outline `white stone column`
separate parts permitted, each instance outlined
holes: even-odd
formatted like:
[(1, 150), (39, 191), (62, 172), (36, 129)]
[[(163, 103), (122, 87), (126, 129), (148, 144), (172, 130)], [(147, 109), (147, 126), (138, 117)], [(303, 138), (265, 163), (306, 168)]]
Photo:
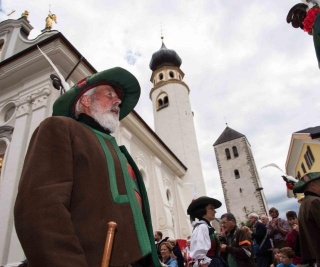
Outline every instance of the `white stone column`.
[[(24, 139), (27, 138), (25, 146), (24, 152), (21, 156), (21, 162), (24, 162), (24, 158), (29, 142), (34, 131), (38, 126), (48, 115), (48, 110), (47, 106), (48, 102), (48, 98), (51, 92), (51, 90), (47, 88), (43, 88), (45, 89), (40, 89), (32, 93), (30, 97), (32, 114), (29, 120), (29, 128), (25, 132), (26, 134)], [(18, 251), (22, 251), (21, 246), (16, 233), (15, 229), (13, 228), (10, 239), (11, 239), (8, 257), (8, 263), (16, 262), (19, 261), (24, 260), (24, 255), (21, 259), (21, 253), (17, 253)], [(17, 178), (19, 182), (21, 173), (22, 165)], [(17, 192), (17, 187), (13, 195), (15, 199)]]
[[(27, 97), (16, 102), (17, 110), (15, 124), (11, 142), (7, 150), (6, 163), (2, 177), (2, 182), (0, 196), (0, 212), (1, 216), (0, 225), (0, 265), (6, 265), (9, 261), (14, 262), (18, 262), (24, 259), (24, 254), (19, 244), (17, 247), (18, 240), (13, 241), (11, 238), (14, 227), (13, 226), (13, 209), (17, 192), (17, 188), (20, 177), (21, 170), (25, 153), (25, 134), (29, 127), (29, 116), (31, 109), (31, 97)], [(11, 249), (14, 250), (15, 257), (9, 259), (9, 254), (12, 255)]]
[(28, 134), (28, 144), (34, 131), (44, 119), (48, 117), (48, 111), (49, 109), (47, 108), (48, 100), (51, 90), (47, 88), (43, 88), (45, 89), (40, 89), (35, 92), (31, 94), (32, 114), (30, 121), (30, 126)]
[(177, 238), (182, 238), (186, 239), (190, 234), (191, 236), (191, 223), (188, 215), (186, 216), (187, 207), (188, 207), (192, 200), (193, 199), (189, 197), (192, 196), (192, 190), (188, 190), (191, 188), (185, 186), (180, 178), (176, 176), (174, 179), (175, 196), (177, 213), (176, 217), (178, 221), (177, 223), (176, 223), (179, 227), (177, 235)]
[(35, 129), (48, 115), (48, 107), (47, 109), (48, 97), (51, 92), (47, 87), (36, 91), (26, 97), (22, 98), (16, 103), (17, 109), (16, 119), (13, 132), (11, 145), (8, 149), (8, 156), (6, 162), (5, 172), (3, 177), (2, 190), (0, 197), (0, 213), (4, 219), (0, 221), (0, 252), (3, 251), (0, 261), (2, 265), (7, 264), (6, 266), (13, 266), (25, 259), (24, 253), (18, 240), (14, 226), (13, 210), (24, 159), (29, 141)]
[(172, 218), (170, 208), (170, 206), (166, 197), (166, 187), (165, 182), (163, 178), (162, 171), (162, 162), (157, 158), (155, 156), (153, 162), (155, 175), (154, 192), (156, 207), (155, 211), (157, 220), (155, 223), (154, 228), (155, 231), (158, 230), (163, 232), (164, 236), (168, 236), (173, 237), (173, 231)]

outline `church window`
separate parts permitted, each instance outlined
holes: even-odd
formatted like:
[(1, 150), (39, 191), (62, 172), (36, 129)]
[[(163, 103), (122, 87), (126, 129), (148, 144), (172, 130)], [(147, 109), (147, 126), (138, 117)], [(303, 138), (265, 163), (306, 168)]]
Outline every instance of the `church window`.
[(239, 156), (238, 151), (236, 146), (233, 146), (232, 148), (234, 157), (238, 157)]
[(3, 49), (4, 45), (4, 41), (2, 38), (0, 41), (0, 59), (1, 61), (1, 56)]
[(172, 205), (172, 198), (171, 193), (169, 189), (167, 189), (166, 192), (166, 196), (169, 203), (170, 204)]
[(4, 115), (4, 122), (6, 122), (12, 118), (14, 114), (16, 108), (14, 105), (12, 106), (8, 109)]
[(163, 80), (163, 76), (164, 78), (163, 73), (160, 73), (159, 75), (159, 79), (162, 80)]
[(169, 75), (171, 78), (174, 78), (174, 73), (175, 72), (171, 71), (170, 70)]
[(231, 159), (231, 156), (230, 151), (227, 147), (225, 150), (227, 160)]
[(236, 170), (238, 169), (234, 170), (235, 178), (238, 179), (240, 178), (240, 175), (238, 170)]
[(14, 118), (16, 108), (15, 103), (11, 102), (9, 102), (1, 109), (0, 114), (0, 124), (2, 124), (6, 123), (13, 118)]
[(306, 169), (303, 163), (301, 163), (301, 167), (304, 174), (307, 173)]
[(163, 100), (163, 104), (165, 108), (166, 105), (167, 107), (169, 103), (168, 99), (168, 96), (165, 96)]
[(163, 104), (163, 100), (162, 99), (158, 99), (158, 109), (161, 108), (162, 108)]
[(169, 99), (167, 94), (165, 93), (161, 93), (158, 98), (157, 103), (157, 110), (163, 109), (164, 108), (168, 106), (169, 104)]
[(314, 162), (314, 157), (312, 152), (309, 146), (307, 146), (307, 150), (305, 154), (304, 153), (304, 158), (307, 164), (309, 170), (310, 170)]

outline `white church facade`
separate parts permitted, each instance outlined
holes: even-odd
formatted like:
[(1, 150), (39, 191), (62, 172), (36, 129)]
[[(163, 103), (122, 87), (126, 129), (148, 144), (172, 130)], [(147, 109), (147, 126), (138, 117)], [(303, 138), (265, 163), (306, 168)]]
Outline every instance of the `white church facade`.
[[(25, 258), (14, 229), (13, 214), (13, 209), (24, 158), (29, 141), (33, 132), (40, 122), (51, 115), (53, 103), (61, 93), (52, 86), (50, 75), (55, 73), (53, 69), (37, 48), (38, 45), (55, 64), (64, 77), (68, 76), (67, 83), (71, 86), (83, 78), (96, 72), (93, 66), (83, 58), (80, 52), (58, 31), (46, 31), (33, 40), (27, 40), (32, 27), (26, 18), (21, 18), (17, 20), (7, 20), (0, 23), (0, 162), (1, 166), (0, 187), (0, 266), (16, 266)], [(167, 236), (174, 238), (186, 238), (191, 232), (190, 220), (186, 213), (187, 207), (193, 198), (196, 192), (198, 196), (206, 194), (200, 159), (193, 122), (193, 118), (189, 98), (189, 88), (183, 81), (183, 73), (180, 68), (181, 61), (176, 53), (163, 45), (153, 56), (150, 65), (152, 72), (151, 80), (153, 84), (150, 95), (154, 110), (155, 132), (147, 125), (139, 115), (134, 111), (121, 121), (120, 127), (115, 136), (119, 144), (125, 145), (137, 164), (144, 178), (149, 198), (154, 230), (160, 230)], [(184, 127), (176, 122), (182, 119)], [(168, 126), (172, 134), (168, 135)]]

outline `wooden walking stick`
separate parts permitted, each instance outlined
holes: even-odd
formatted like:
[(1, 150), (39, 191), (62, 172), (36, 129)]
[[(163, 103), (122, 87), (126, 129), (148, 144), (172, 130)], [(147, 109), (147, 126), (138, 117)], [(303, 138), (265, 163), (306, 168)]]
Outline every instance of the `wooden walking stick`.
[(103, 256), (102, 260), (101, 267), (109, 267), (109, 265), (111, 254), (113, 243), (115, 232), (116, 226), (117, 228), (117, 223), (112, 221), (111, 220), (108, 224), (108, 229), (106, 239)]

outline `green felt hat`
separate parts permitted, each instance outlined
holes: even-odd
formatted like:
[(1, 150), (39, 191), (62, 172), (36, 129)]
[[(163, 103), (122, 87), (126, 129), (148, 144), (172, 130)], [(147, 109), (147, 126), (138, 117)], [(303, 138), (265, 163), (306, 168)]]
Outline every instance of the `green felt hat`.
[(94, 87), (101, 85), (109, 85), (113, 87), (121, 101), (120, 108), (120, 112), (119, 119), (121, 120), (126, 116), (133, 110), (137, 103), (139, 99), (141, 90), (139, 83), (135, 77), (131, 73), (124, 69), (119, 67), (114, 68), (105, 70), (92, 75), (85, 78), (76, 84), (65, 93), (56, 100), (53, 105), (53, 116), (63, 116), (75, 118), (75, 106), (80, 97), (86, 92)]
[(222, 203), (219, 200), (205, 196), (202, 196), (192, 201), (187, 210), (187, 214), (192, 215), (193, 215), (196, 210), (205, 206), (209, 204), (212, 204), (214, 207), (216, 209), (220, 207), (221, 207)]
[(303, 193), (307, 184), (317, 179), (320, 179), (320, 172), (310, 172), (305, 175), (294, 185), (293, 192), (296, 193)]

